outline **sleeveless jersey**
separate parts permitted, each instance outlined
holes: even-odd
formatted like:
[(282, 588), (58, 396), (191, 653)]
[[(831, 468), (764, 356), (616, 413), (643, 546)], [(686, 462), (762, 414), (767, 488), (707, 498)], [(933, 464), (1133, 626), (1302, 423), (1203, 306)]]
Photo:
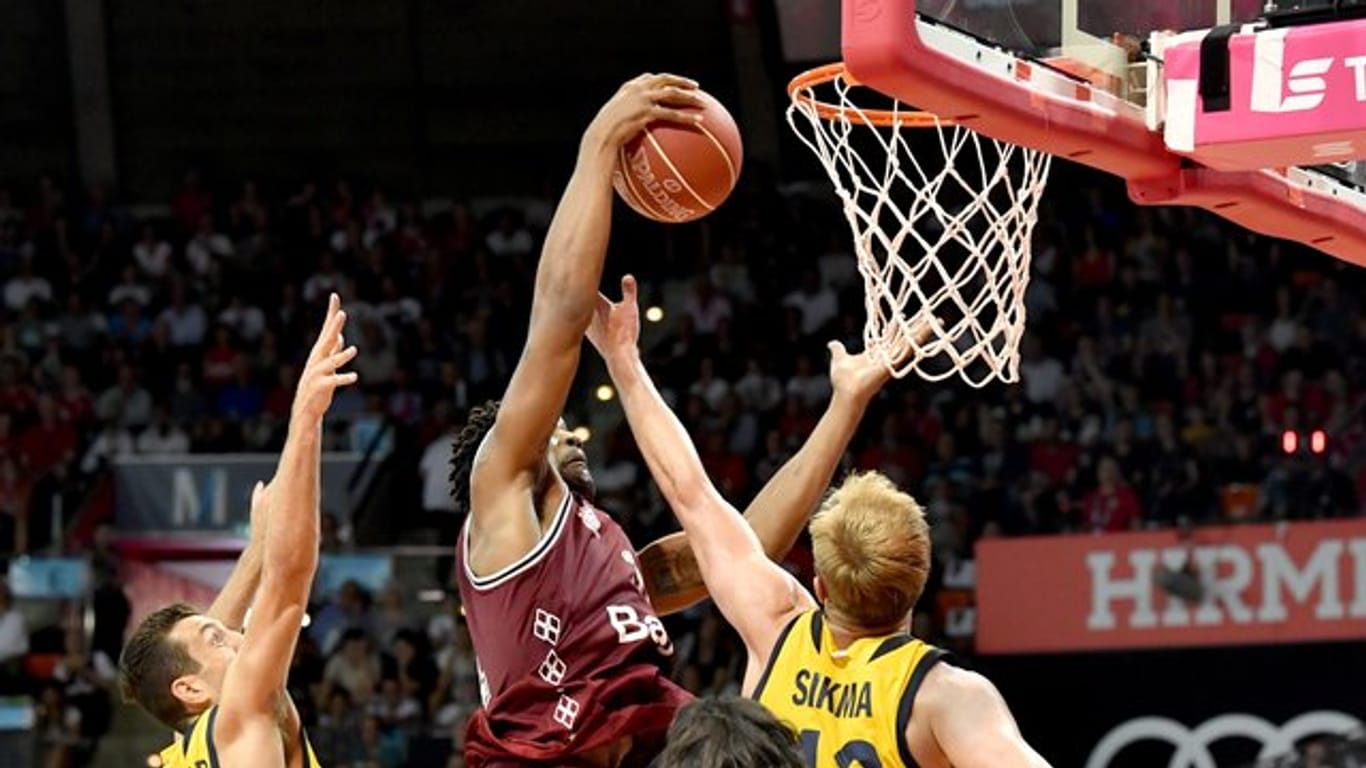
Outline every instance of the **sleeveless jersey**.
[(664, 736), (676, 710), (692, 698), (668, 679), (659, 666), (673, 651), (672, 642), (649, 602), (631, 543), (615, 520), (568, 492), (540, 542), (520, 560), (494, 574), (476, 577), (468, 565), (469, 523), (467, 519), (457, 543), (457, 573), (463, 608), (476, 655), (483, 706), (471, 719), (466, 735), (465, 757), (471, 768), (502, 765), (572, 765), (572, 756), (631, 736), (634, 741), (631, 763), (662, 748)]
[(820, 611), (810, 611), (797, 616), (783, 631), (752, 697), (798, 732), (805, 765), (871, 768), (916, 767), (907, 747), (905, 736), (917, 690), (928, 672), (946, 653), (905, 633), (859, 639), (839, 652)]
[[(222, 768), (213, 738), (213, 726), (217, 710), (215, 706), (198, 716), (188, 729), (177, 738), (175, 742), (160, 752), (161, 764), (167, 768)], [(319, 761), (305, 734), (300, 733), (300, 743), (304, 745), (305, 755), (305, 768), (320, 768)]]

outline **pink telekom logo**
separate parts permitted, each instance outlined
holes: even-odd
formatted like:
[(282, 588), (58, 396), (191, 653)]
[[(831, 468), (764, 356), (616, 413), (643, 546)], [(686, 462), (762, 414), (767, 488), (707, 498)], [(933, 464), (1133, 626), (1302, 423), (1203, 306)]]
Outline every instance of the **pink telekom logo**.
[[(1291, 29), (1281, 29), (1258, 33), (1255, 37), (1254, 63), (1251, 98), (1251, 109), (1256, 112), (1271, 113), (1301, 112), (1315, 109), (1325, 101), (1329, 85), (1328, 76), (1337, 60), (1332, 56), (1303, 59), (1290, 66), (1287, 74), (1285, 60), (1286, 37)], [(1351, 70), (1353, 75), (1356, 101), (1366, 101), (1366, 56), (1355, 56), (1342, 59), (1342, 67)]]

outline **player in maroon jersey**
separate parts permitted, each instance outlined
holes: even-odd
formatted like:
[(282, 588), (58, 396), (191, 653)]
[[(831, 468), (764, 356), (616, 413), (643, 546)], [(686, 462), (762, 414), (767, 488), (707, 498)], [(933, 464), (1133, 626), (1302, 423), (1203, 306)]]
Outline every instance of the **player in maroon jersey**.
[[(658, 752), (674, 712), (691, 698), (658, 669), (673, 647), (657, 615), (687, 607), (707, 594), (689, 546), (681, 534), (666, 537), (636, 552), (617, 524), (592, 505), (592, 481), (581, 446), (559, 418), (577, 367), (583, 337), (594, 315), (610, 226), (613, 172), (621, 145), (651, 120), (693, 121), (696, 83), (669, 75), (644, 75), (625, 84), (601, 109), (582, 137), (577, 165), (549, 228), (537, 274), (526, 346), (501, 402), (476, 407), (456, 441), (452, 480), (457, 500), (470, 511), (457, 543), (457, 579), (479, 666), (484, 707), (471, 719), (466, 738), (466, 761), (473, 767), (524, 765), (644, 766)], [(747, 510), (747, 518), (771, 557), (786, 554), (827, 485), (868, 401), (837, 385), (835, 397), (805, 445), (768, 483)], [(836, 354), (837, 369), (881, 367), (866, 358)], [(851, 379), (874, 391), (887, 379), (879, 374)]]

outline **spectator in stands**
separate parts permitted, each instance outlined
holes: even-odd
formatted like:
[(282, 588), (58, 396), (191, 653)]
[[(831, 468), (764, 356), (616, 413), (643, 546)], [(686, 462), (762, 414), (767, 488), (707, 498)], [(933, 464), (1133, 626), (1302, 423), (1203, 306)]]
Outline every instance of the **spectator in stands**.
[(422, 714), (422, 708), (416, 697), (406, 692), (396, 677), (386, 677), (380, 683), (378, 695), (372, 698), (366, 713), (377, 720), (382, 730), (386, 732), (400, 731), (406, 737), (415, 734)]
[(369, 636), (364, 629), (352, 628), (345, 631), (340, 640), (337, 651), (331, 656), (324, 670), (323, 687), (323, 700), (327, 700), (332, 689), (343, 688), (358, 706), (367, 706), (380, 681), (380, 667)]
[(794, 372), (787, 382), (786, 392), (789, 397), (796, 397), (803, 409), (810, 409), (829, 399), (831, 390), (828, 376), (816, 370), (810, 355), (804, 353), (797, 355)]
[(79, 291), (73, 291), (68, 294), (63, 311), (55, 321), (63, 348), (82, 357), (95, 347), (96, 343), (107, 333), (108, 325), (106, 318), (98, 312), (87, 307)]
[(801, 283), (799, 288), (787, 294), (783, 299), (783, 306), (798, 309), (801, 320), (800, 327), (802, 335), (809, 337), (821, 335), (824, 330), (839, 314), (838, 300), (835, 292), (821, 281), (819, 272), (813, 268), (807, 268), (802, 271)]
[(28, 653), (30, 640), (27, 625), (23, 615), (14, 604), (14, 597), (7, 581), (0, 579), (0, 694), (13, 694), (21, 691), (24, 685), (23, 658)]
[(708, 276), (704, 275), (695, 278), (692, 290), (684, 301), (683, 312), (690, 321), (689, 331), (705, 337), (714, 335), (720, 323), (733, 317), (733, 307), (728, 297), (716, 289)]
[(32, 729), (36, 743), (35, 756), (39, 759), (36, 764), (49, 768), (63, 768), (83, 764), (89, 756), (90, 743), (82, 736), (82, 716), (80, 710), (66, 700), (61, 683), (49, 680), (42, 686), (34, 714), (35, 720)]
[(321, 710), (317, 726), (310, 729), (310, 740), (317, 753), (321, 764), (329, 766), (354, 766), (364, 755), (361, 737), (360, 714), (354, 706), (346, 689), (337, 686), (331, 690)]
[(185, 256), (195, 278), (201, 280), (209, 277), (219, 269), (223, 260), (230, 258), (235, 254), (235, 247), (231, 239), (216, 229), (213, 215), (206, 213), (199, 217), (194, 233), (185, 248)]
[(381, 649), (388, 651), (401, 632), (412, 629), (415, 624), (406, 604), (403, 585), (395, 580), (379, 591), (371, 617), (371, 635)]
[(402, 768), (408, 759), (408, 738), (401, 729), (385, 729), (379, 718), (372, 715), (364, 717), (361, 722), (362, 759), (356, 764), (381, 768)]
[(130, 365), (122, 365), (119, 370), (116, 383), (101, 393), (96, 402), (96, 415), (103, 422), (118, 421), (122, 426), (132, 429), (139, 429), (151, 420), (152, 399), (149, 393), (139, 382), (136, 370)]
[(23, 614), (19, 612), (14, 603), (14, 597), (7, 581), (0, 578), (0, 664), (12, 662), (28, 652), (29, 639)]
[(52, 679), (62, 685), (65, 700), (80, 713), (80, 735), (85, 743), (94, 746), (107, 732), (112, 722), (113, 708), (113, 695), (117, 681), (117, 667), (114, 661), (102, 652), (88, 649), (86, 639), (78, 627), (67, 628), (65, 640), (65, 655), (53, 668)]
[(1066, 372), (1061, 362), (1056, 358), (1046, 354), (1037, 336), (1027, 332), (1023, 341), (1021, 351), (1020, 376), (1026, 399), (1035, 405), (1056, 402), (1066, 380)]
[(47, 393), (39, 394), (37, 402), (38, 420), (20, 438), (19, 449), (26, 471), (33, 480), (40, 480), (55, 471), (59, 471), (73, 460), (77, 446), (78, 435), (70, 423), (61, 418), (55, 399)]
[(34, 302), (45, 305), (53, 300), (52, 286), (48, 280), (34, 272), (32, 257), (25, 257), (20, 260), (17, 274), (7, 280), (4, 285), (3, 296), (6, 309), (12, 312), (21, 311)]
[(159, 236), (155, 226), (149, 222), (143, 225), (141, 237), (131, 250), (134, 260), (144, 276), (153, 280), (159, 280), (166, 276), (172, 265), (172, 247), (169, 242)]
[(358, 582), (348, 579), (341, 584), (334, 598), (329, 600), (314, 612), (313, 621), (310, 625), (309, 632), (314, 637), (323, 653), (330, 655), (339, 645), (341, 638), (352, 629), (362, 630), (362, 634), (369, 629), (371, 620), (369, 613), (370, 599)]
[(1121, 476), (1118, 463), (1109, 455), (1099, 461), (1096, 487), (1088, 493), (1081, 505), (1081, 521), (1086, 530), (1109, 532), (1124, 531), (1138, 526), (1141, 518), (1141, 510), (1137, 497)]
[(137, 453), (151, 455), (182, 455), (188, 453), (190, 449), (189, 435), (176, 423), (172, 419), (165, 405), (156, 405), (152, 422), (137, 437), (135, 445)]
[(130, 456), (135, 453), (135, 444), (131, 432), (124, 426), (120, 414), (116, 412), (106, 421), (103, 429), (88, 447), (80, 465), (81, 472), (88, 475), (107, 469), (114, 460), (121, 457)]
[[(4, 561), (8, 553), (21, 554), (28, 552), (28, 532), (31, 500), (33, 492), (33, 481), (27, 473), (21, 471), (15, 458), (9, 455), (0, 455), (0, 562)], [(8, 423), (8, 413), (1, 417)]]
[(217, 324), (231, 330), (234, 335), (245, 343), (253, 343), (259, 340), (266, 331), (266, 320), (264, 312), (257, 306), (247, 303), (240, 294), (235, 293), (228, 299), (228, 305), (217, 315)]
[(485, 245), (494, 256), (505, 257), (528, 256), (536, 246), (533, 237), (521, 220), (517, 212), (510, 209), (504, 211), (499, 215), (497, 227), (485, 238)]
[(190, 302), (185, 284), (178, 279), (172, 281), (170, 288), (169, 304), (157, 318), (157, 322), (167, 325), (171, 345), (176, 348), (197, 348), (203, 344), (207, 331), (207, 318), (203, 309), (199, 304)]
[(151, 304), (153, 294), (151, 288), (142, 280), (134, 266), (126, 266), (123, 270), (121, 281), (108, 291), (107, 298), (107, 306), (123, 311), (124, 304), (131, 302), (139, 308), (144, 308)]

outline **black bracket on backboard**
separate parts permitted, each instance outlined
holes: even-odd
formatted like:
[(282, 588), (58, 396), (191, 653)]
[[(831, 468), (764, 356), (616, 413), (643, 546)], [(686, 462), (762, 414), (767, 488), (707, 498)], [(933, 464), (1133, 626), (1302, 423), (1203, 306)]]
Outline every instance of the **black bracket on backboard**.
[(1229, 24), (1212, 28), (1201, 41), (1199, 79), (1199, 92), (1203, 112), (1218, 112), (1227, 111), (1231, 108), (1230, 93), (1230, 69), (1229, 42), (1232, 36), (1241, 30), (1242, 24)]

